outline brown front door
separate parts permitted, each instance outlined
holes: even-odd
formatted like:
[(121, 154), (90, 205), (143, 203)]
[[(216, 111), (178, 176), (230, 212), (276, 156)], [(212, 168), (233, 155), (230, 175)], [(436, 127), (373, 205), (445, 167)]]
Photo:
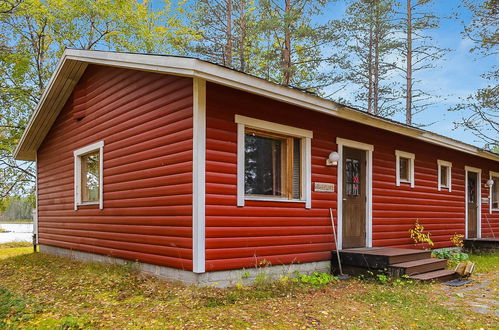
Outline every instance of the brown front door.
[(477, 173), (473, 172), (468, 172), (467, 187), (468, 200), (467, 203), (467, 210), (468, 238), (477, 238), (477, 223), (478, 215), (477, 217), (478, 209), (478, 189), (477, 185), (478, 177)]
[(342, 192), (343, 196), (342, 213), (342, 234), (343, 248), (366, 247), (366, 189), (366, 152), (362, 150), (345, 147), (343, 149), (343, 185)]

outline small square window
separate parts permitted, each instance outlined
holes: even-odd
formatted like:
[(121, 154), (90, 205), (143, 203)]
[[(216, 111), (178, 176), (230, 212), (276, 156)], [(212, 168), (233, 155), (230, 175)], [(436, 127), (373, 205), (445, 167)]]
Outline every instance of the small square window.
[(79, 205), (99, 205), (99, 208), (103, 209), (103, 198), (102, 194), (103, 188), (102, 175), (103, 165), (102, 161), (103, 153), (103, 142), (100, 142), (84, 147), (74, 151), (75, 195), (75, 211)]
[(409, 183), (412, 189), (415, 185), (414, 180), (414, 166), (415, 154), (397, 150), (395, 151), (396, 159), (396, 185), (399, 186), (403, 183)]
[(447, 189), (445, 190), (451, 191), (451, 175), (452, 163), (447, 161), (439, 160), (437, 161), (438, 167), (438, 190), (440, 191), (443, 189)]
[(407, 182), (411, 181), (410, 180), (410, 160), (407, 158), (405, 158), (401, 157), (399, 161), (400, 171), (400, 181)]
[(440, 183), (441, 187), (443, 187), (447, 188), (448, 186), (448, 172), (449, 168), (446, 166), (441, 166), (440, 171)]

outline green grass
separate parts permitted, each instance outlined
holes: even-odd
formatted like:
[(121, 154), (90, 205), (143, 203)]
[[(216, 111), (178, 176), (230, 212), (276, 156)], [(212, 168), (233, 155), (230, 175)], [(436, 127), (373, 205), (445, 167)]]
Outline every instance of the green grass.
[(488, 273), (499, 270), (499, 254), (495, 253), (497, 254), (489, 253), (491, 254), (470, 255), (470, 260), (476, 264), (474, 272), (481, 273)]
[(33, 222), (32, 220), (26, 219), (20, 219), (16, 220), (6, 220), (0, 221), (0, 224), (4, 223), (13, 224), (32, 224)]
[(34, 245), (30, 242), (9, 242), (7, 243), (0, 243), (0, 249), (11, 248), (31, 247)]
[[(464, 307), (454, 310), (447, 309), (444, 304), (446, 297), (439, 284), (420, 284), (407, 281), (388, 281), (381, 284), (375, 280), (321, 281), (321, 286), (310, 280), (300, 281), (287, 277), (272, 283), (263, 280), (253, 286), (238, 286), (226, 289), (210, 288), (200, 288), (163, 281), (136, 273), (133, 264), (118, 266), (82, 263), (62, 258), (31, 252), (31, 247), (7, 247), (3, 245), (0, 250), (0, 321), (8, 327), (77, 329), (77, 328), (226, 328), (230, 325), (234, 328), (410, 328), (491, 328), (499, 324), (498, 317), (476, 313)], [(483, 266), (482, 272), (498, 273), (497, 256), (473, 256), (473, 260)]]

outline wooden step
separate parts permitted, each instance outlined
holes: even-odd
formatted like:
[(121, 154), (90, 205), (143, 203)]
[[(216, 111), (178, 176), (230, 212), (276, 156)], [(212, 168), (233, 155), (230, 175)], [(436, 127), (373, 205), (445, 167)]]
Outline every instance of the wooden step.
[(430, 272), (432, 271), (441, 270), (445, 269), (447, 265), (447, 260), (443, 259), (431, 258), (424, 259), (416, 260), (390, 265), (391, 271), (391, 275), (394, 277), (399, 277), (405, 275), (412, 275)]
[(431, 251), (427, 250), (404, 249), (406, 253), (400, 253), (389, 257), (389, 259), (390, 265), (394, 264), (407, 262), (425, 259), (431, 258)]
[(443, 270), (439, 270), (420, 274), (410, 276), (411, 279), (423, 281), (432, 281), (443, 282), (448, 281), (454, 279), (458, 277), (458, 275), (455, 271), (451, 270), (445, 270), (447, 269)]
[(360, 248), (356, 249), (350, 249), (340, 250), (340, 253), (342, 264), (373, 269), (383, 269), (387, 268), (391, 265), (406, 262), (430, 258), (431, 256), (431, 251), (397, 248)]

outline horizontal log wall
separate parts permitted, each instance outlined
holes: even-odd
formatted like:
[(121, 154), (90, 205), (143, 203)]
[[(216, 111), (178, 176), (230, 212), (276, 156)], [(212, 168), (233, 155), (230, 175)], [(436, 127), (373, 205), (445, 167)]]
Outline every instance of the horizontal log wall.
[[(40, 243), (184, 269), (192, 269), (192, 87), (192, 79), (106, 67), (89, 66), (38, 151), (38, 191)], [(104, 210), (99, 210), (98, 206), (82, 206), (74, 211), (74, 150), (104, 140)]]
[[(206, 267), (207, 271), (276, 264), (328, 260), (334, 246), (329, 211), (332, 207), (336, 219), (337, 193), (326, 193), (312, 192), (312, 208), (307, 210), (303, 203), (247, 201), (245, 207), (237, 207), (237, 127), (233, 118), (237, 114), (314, 131), (312, 147), (312, 182), (337, 183), (337, 167), (325, 167), (325, 161), (331, 151), (337, 150), (336, 138), (340, 137), (374, 145), (373, 162), (373, 246), (413, 247), (408, 231), (418, 219), (430, 231), (436, 247), (450, 246), (450, 236), (456, 233), (464, 234), (465, 222), (464, 165), (482, 168), (482, 187), (488, 178), (488, 170), (499, 171), (499, 164), (460, 152), (429, 144), (393, 133), (296, 107), (240, 91), (208, 83), (207, 88), (206, 216)], [(395, 149), (416, 154), (415, 165), (415, 188), (406, 184), (396, 187), (395, 170)], [(437, 159), (452, 162), (452, 191), (438, 191), (437, 178)], [(488, 214), (488, 205), (482, 205), (482, 232), (485, 237), (492, 228), (499, 237), (499, 212)], [(482, 189), (482, 197), (488, 197), (488, 189)], [(490, 228), (485, 220), (486, 215), (490, 223)]]

